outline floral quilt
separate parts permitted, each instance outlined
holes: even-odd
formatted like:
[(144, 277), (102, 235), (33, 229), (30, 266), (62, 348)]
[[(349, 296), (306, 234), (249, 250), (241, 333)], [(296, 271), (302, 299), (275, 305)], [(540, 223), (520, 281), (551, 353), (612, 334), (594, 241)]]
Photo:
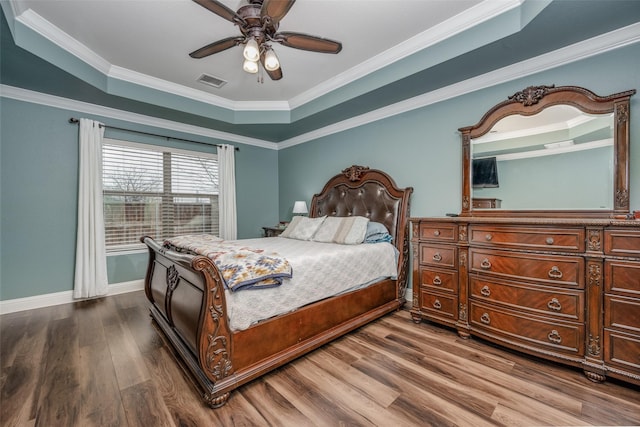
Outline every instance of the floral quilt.
[(284, 278), (292, 278), (292, 267), (286, 259), (275, 252), (270, 252), (262, 249), (248, 247), (241, 241), (226, 241), (216, 236), (200, 234), (196, 235), (182, 235), (164, 241), (165, 246), (182, 252), (187, 251), (209, 257), (215, 264), (220, 271), (225, 283), (226, 288), (232, 291), (246, 289), (267, 288), (281, 285)]

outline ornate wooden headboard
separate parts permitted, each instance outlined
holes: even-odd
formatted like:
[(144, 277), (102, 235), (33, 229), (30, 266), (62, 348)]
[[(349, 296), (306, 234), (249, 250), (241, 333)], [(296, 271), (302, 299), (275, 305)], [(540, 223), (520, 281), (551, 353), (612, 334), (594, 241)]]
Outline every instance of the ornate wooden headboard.
[(342, 217), (351, 216), (362, 216), (385, 225), (392, 237), (395, 245), (401, 252), (407, 237), (410, 198), (413, 188), (409, 187), (403, 189), (396, 186), (395, 182), (389, 175), (382, 171), (362, 166), (353, 165), (329, 180), (320, 193), (314, 195), (311, 202), (310, 217), (317, 217), (325, 215)]

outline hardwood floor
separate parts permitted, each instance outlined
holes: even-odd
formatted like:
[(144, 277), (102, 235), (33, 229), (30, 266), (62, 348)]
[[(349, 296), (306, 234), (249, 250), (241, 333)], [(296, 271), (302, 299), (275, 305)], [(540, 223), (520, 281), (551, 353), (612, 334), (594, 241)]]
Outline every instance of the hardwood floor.
[(468, 426), (501, 425), (640, 425), (640, 388), (613, 381), (594, 385), (581, 372), (503, 350), (475, 339), (462, 340), (453, 331), (425, 323), (413, 324), (407, 311), (394, 313), (372, 323), (233, 392), (226, 406), (214, 411), (205, 406), (153, 326), (142, 291), (102, 299), (0, 316), (1, 411), (0, 424), (4, 426), (282, 426), (355, 425), (372, 426), (451, 425)]

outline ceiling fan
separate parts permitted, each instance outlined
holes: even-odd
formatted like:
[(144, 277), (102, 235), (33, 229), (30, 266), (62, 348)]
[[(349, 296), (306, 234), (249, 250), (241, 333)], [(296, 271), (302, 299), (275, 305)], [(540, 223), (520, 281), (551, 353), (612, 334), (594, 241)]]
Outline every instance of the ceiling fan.
[(223, 39), (214, 42), (194, 51), (189, 54), (192, 58), (203, 58), (241, 44), (246, 45), (243, 52), (245, 60), (243, 67), (246, 72), (255, 73), (259, 70), (258, 62), (260, 62), (272, 80), (279, 80), (283, 76), (278, 59), (270, 43), (278, 43), (288, 47), (315, 52), (338, 54), (343, 47), (340, 42), (297, 32), (277, 32), (281, 20), (289, 11), (296, 0), (248, 0), (248, 4), (241, 7), (235, 12), (217, 0), (192, 0), (203, 7), (238, 26), (242, 35)]

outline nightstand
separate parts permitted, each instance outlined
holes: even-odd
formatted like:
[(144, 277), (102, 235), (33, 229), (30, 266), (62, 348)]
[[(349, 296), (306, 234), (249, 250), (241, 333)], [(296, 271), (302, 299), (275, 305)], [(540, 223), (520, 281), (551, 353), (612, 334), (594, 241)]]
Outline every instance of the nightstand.
[(274, 227), (262, 227), (264, 235), (264, 237), (276, 237), (278, 236), (284, 231), (284, 227), (280, 227), (276, 226)]

